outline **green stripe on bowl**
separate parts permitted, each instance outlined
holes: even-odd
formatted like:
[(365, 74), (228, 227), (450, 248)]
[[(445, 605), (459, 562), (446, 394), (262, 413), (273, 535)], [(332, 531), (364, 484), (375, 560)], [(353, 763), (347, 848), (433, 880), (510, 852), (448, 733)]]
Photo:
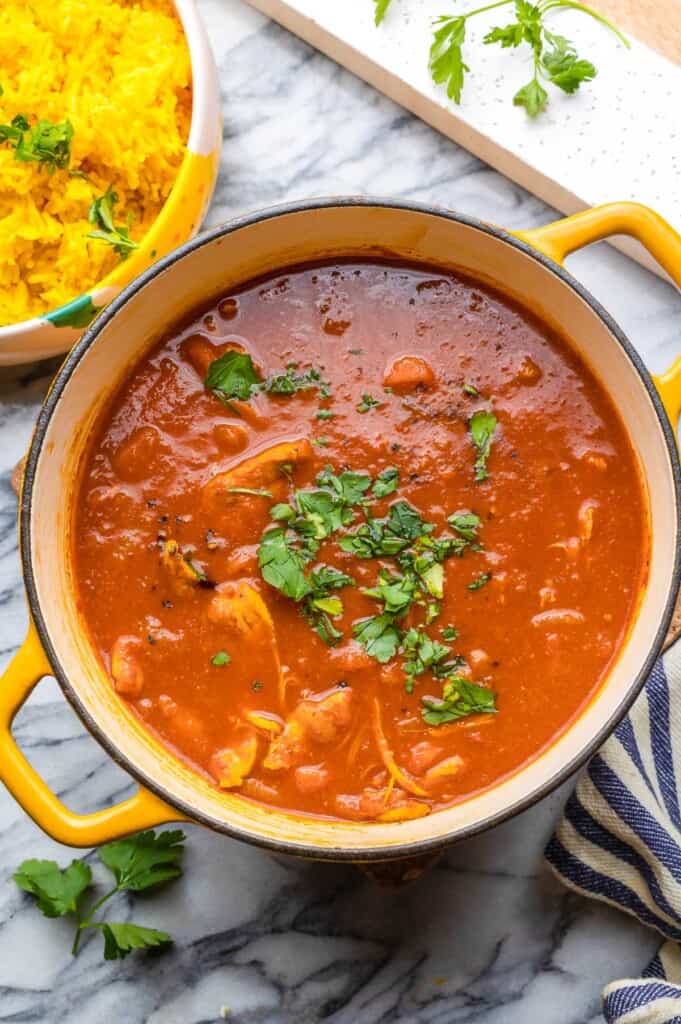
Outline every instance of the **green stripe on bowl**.
[(87, 326), (102, 307), (97, 307), (93, 304), (91, 295), (87, 294), (79, 297), (53, 311), (46, 314), (44, 318), (48, 320), (57, 327), (66, 327), (79, 328)]

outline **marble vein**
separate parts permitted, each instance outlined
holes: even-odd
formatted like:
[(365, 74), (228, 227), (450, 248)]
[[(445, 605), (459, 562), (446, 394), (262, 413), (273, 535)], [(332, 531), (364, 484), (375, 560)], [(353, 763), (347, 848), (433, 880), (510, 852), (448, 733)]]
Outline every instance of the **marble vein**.
[[(71, 959), (67, 925), (44, 920), (12, 883), (11, 872), (23, 857), (56, 857), (65, 864), (73, 854), (45, 837), (2, 789), (0, 805), (0, 1022), (31, 1024), (87, 1024), (104, 1019), (133, 1024), (208, 1024), (225, 1018), (239, 1024), (591, 1024), (599, 1022), (599, 990), (610, 978), (640, 970), (656, 946), (655, 938), (629, 920), (567, 894), (544, 869), (541, 852), (569, 788), (563, 790), (507, 825), (451, 850), (425, 878), (399, 894), (379, 887), (352, 867), (309, 864), (273, 857), (197, 828), (189, 828), (186, 878), (162, 894), (135, 901), (135, 919), (169, 930), (177, 939), (171, 952), (104, 964), (96, 936), (86, 943), (78, 960)], [(553, 211), (237, 0), (200, 0), (219, 62), (225, 120), (224, 144), (218, 188), (208, 225), (254, 208), (304, 197), (352, 192), (403, 196), (450, 206), (516, 229), (549, 221)], [(82, 812), (109, 804), (132, 790), (130, 782), (86, 733), (51, 680), (44, 682), (17, 718), (16, 735), (27, 756), (69, 806)], [(16, 537), (16, 501), (9, 485), (11, 468), (25, 451), (39, 404), (56, 365), (0, 371), (0, 665), (6, 664), (24, 636), (26, 614)], [(608, 247), (598, 245), (571, 260), (572, 269), (616, 316), (653, 370), (663, 369), (681, 350), (681, 297), (670, 287)], [(110, 912), (127, 919), (134, 910), (122, 896)]]

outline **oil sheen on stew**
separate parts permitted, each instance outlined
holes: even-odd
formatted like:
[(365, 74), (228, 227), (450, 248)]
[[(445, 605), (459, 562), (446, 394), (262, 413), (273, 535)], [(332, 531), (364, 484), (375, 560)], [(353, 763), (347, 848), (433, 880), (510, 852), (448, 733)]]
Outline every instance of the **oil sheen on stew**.
[(647, 511), (637, 464), (620, 419), (603, 388), (568, 345), (507, 299), (470, 280), (422, 266), (345, 264), (297, 268), (229, 294), (158, 344), (118, 391), (92, 440), (77, 504), (75, 565), (82, 614), (115, 688), (152, 732), (216, 785), (263, 803), (314, 815), (383, 822), (421, 817), (494, 784), (538, 754), (572, 721), (602, 681), (628, 628), (648, 566)]

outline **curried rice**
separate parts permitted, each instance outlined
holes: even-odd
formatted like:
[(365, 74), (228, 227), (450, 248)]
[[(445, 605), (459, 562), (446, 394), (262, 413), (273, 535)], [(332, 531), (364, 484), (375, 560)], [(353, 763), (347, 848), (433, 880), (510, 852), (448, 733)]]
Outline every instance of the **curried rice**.
[(93, 287), (119, 263), (120, 257), (107, 243), (87, 237), (94, 227), (88, 220), (89, 207), (111, 186), (117, 195), (116, 220), (123, 224), (131, 216), (130, 236), (139, 242), (154, 221), (171, 189), (184, 154), (191, 115), (191, 75), (189, 53), (180, 22), (168, 0), (14, 0), (0, 3), (0, 51), (4, 55), (0, 72), (0, 122), (8, 123), (18, 114), (59, 122), (69, 120), (74, 128), (69, 169), (57, 169), (50, 175), (36, 163), (19, 162), (10, 146), (0, 144), (0, 327), (45, 313)]

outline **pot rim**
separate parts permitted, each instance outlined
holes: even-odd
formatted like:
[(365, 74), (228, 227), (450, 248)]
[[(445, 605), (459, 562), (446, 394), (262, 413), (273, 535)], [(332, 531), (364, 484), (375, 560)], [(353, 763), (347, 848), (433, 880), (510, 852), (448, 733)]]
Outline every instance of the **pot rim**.
[(426, 853), (476, 835), (505, 822), (546, 797), (587, 762), (628, 712), (661, 652), (681, 583), (681, 545), (676, 548), (673, 568), (663, 614), (641, 669), (615, 711), (586, 746), (531, 793), (481, 821), (442, 835), (390, 845), (368, 846), (360, 850), (269, 838), (206, 815), (165, 789), (162, 782), (150, 777), (117, 748), (92, 717), (66, 675), (48, 631), (39, 600), (30, 542), (35, 478), (44, 440), (54, 413), (77, 365), (111, 320), (154, 278), (195, 250), (236, 231), (276, 217), (342, 207), (377, 207), (438, 217), (472, 228), (498, 239), (541, 264), (575, 292), (601, 320), (627, 357), (652, 402), (665, 441), (673, 478), (677, 528), (681, 532), (681, 467), (675, 436), (651, 376), (631, 342), (598, 300), (560, 264), (508, 231), (473, 217), (427, 203), (373, 196), (342, 196), (296, 201), (272, 206), (232, 219), (185, 242), (130, 282), (88, 327), (62, 364), (40, 409), (27, 458), (20, 504), (20, 543), (22, 568), (30, 612), (46, 655), (64, 695), (85, 726), (110, 757), (134, 779), (193, 822), (231, 837), (272, 851), (322, 860), (364, 862), (400, 859)]

